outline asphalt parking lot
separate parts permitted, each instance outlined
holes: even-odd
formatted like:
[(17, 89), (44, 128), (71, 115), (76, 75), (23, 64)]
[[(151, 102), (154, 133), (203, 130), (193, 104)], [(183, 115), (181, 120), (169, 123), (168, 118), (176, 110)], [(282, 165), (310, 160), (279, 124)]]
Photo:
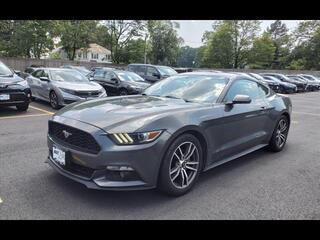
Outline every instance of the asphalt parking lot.
[(180, 219), (320, 219), (320, 91), (290, 95), (293, 103), (293, 109), (292, 122), (286, 147), (281, 153), (271, 153), (264, 149), (218, 167), (203, 174), (194, 189), (188, 194), (178, 198), (170, 198), (154, 190), (127, 192), (117, 192), (90, 190), (84, 186), (60, 175), (44, 162), (47, 156), (46, 136), (47, 128), (47, 121), (54, 111), (44, 102), (33, 102), (27, 113), (19, 113), (13, 108), (0, 109), (0, 219)]

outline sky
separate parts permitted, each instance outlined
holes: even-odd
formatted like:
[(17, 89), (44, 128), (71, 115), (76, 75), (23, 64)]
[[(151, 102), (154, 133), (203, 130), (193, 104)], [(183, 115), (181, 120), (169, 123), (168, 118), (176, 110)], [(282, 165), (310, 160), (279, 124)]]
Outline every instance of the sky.
[[(178, 20), (180, 21), (175, 21), (180, 24), (180, 29), (178, 29), (178, 35), (184, 39), (184, 45), (187, 45), (191, 47), (198, 47), (202, 45), (201, 39), (204, 32), (208, 30), (212, 30), (212, 25), (214, 21), (215, 20), (209, 21), (211, 20)], [(282, 20), (287, 26), (290, 30), (294, 29), (297, 25), (299, 21), (295, 20)], [(267, 29), (267, 27), (275, 20), (263, 20), (261, 24), (261, 31), (263, 31)]]

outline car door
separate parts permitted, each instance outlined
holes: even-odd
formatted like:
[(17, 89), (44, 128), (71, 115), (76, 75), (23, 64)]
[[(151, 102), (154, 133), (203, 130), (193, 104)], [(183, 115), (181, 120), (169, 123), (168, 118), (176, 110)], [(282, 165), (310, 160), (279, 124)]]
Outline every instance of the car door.
[[(223, 126), (224, 134), (220, 135), (218, 147), (219, 157), (223, 159), (234, 156), (249, 149), (253, 148), (263, 143), (267, 136), (266, 124), (267, 122), (267, 104), (260, 91), (258, 82), (246, 79), (239, 79), (234, 81), (228, 90), (222, 102), (225, 103), (223, 115)], [(247, 95), (253, 100), (249, 103), (233, 104), (226, 104), (232, 101), (236, 95)]]
[(119, 80), (116, 74), (112, 71), (106, 71), (104, 76), (103, 79), (103, 85), (107, 93), (107, 94), (116, 95), (118, 91), (117, 92), (119, 84)]
[(152, 66), (148, 66), (147, 68), (146, 75), (146, 80), (152, 83), (156, 82), (156, 81), (160, 80), (161, 76), (159, 72), (156, 68)]
[(33, 97), (40, 97), (39, 93), (41, 86), (40, 75), (42, 74), (42, 70), (40, 69), (35, 71), (31, 74), (31, 75), (27, 77), (27, 81), (30, 87), (31, 91)]
[(40, 79), (40, 82), (41, 86), (39, 90), (39, 95), (44, 99), (49, 100), (49, 94), (51, 89), (50, 86), (49, 73), (46, 69), (41, 72), (40, 77), (47, 78), (49, 81), (45, 81)]

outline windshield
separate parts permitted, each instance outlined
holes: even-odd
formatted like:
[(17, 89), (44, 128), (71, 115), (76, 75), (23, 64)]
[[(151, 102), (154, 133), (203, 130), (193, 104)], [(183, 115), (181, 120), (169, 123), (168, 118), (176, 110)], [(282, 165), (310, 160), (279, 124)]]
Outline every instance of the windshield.
[(219, 76), (197, 75), (176, 75), (160, 81), (152, 85), (144, 91), (144, 94), (148, 95), (164, 97), (180, 98), (186, 101), (204, 102), (208, 102), (212, 103), (216, 101), (219, 96), (229, 80), (225, 77)]
[(121, 81), (139, 82), (145, 82), (143, 78), (142, 78), (138, 75), (136, 73), (130, 72), (115, 72)]
[(79, 72), (75, 70), (64, 70), (60, 69), (62, 70), (51, 70), (51, 74), (52, 80), (59, 81), (70, 82), (77, 83), (81, 82), (86, 83), (84, 82), (89, 82), (89, 79), (85, 76)]
[(162, 75), (167, 75), (171, 76), (177, 74), (177, 72), (173, 69), (169, 67), (162, 66), (158, 66), (157, 68), (161, 74)]
[(89, 74), (91, 72), (89, 70), (83, 67), (74, 67), (74, 69), (78, 70), (80, 72), (85, 75)]
[(0, 63), (0, 76), (9, 76), (13, 75), (13, 73), (6, 65), (1, 62)]

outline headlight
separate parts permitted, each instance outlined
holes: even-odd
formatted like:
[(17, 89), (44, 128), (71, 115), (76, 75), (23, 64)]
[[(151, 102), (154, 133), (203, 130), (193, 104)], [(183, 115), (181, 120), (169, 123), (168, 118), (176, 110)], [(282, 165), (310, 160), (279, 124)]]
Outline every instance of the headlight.
[(159, 130), (155, 131), (146, 132), (136, 133), (117, 133), (108, 135), (110, 136), (110, 137), (116, 144), (121, 145), (130, 145), (147, 143), (151, 142), (155, 140), (161, 135), (162, 131), (163, 130)]
[(73, 95), (75, 95), (75, 91), (68, 89), (62, 88), (58, 88), (62, 91)]

